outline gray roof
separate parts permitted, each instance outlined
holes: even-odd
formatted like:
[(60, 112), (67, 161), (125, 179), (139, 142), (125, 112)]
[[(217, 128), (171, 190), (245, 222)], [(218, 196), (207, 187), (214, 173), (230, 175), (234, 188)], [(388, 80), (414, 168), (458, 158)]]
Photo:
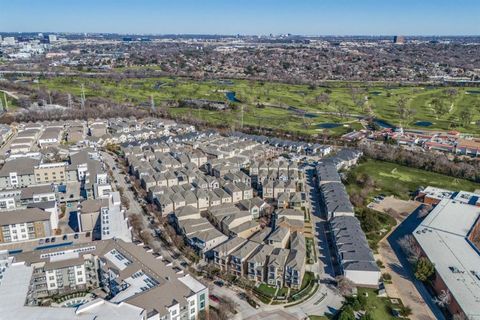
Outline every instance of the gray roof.
[(29, 174), (33, 174), (34, 172), (34, 166), (38, 165), (40, 162), (40, 160), (29, 158), (19, 158), (14, 161), (9, 161), (5, 162), (4, 166), (0, 169), (0, 176), (4, 176), (8, 177), (11, 172), (15, 172), (20, 175)]
[(324, 199), (324, 203), (328, 212), (330, 213), (341, 212), (346, 212), (354, 214), (354, 210), (347, 193), (345, 187), (342, 183), (334, 182), (329, 182), (321, 185), (321, 192)]
[(260, 244), (257, 243), (252, 241), (247, 241), (246, 243), (241, 246), (241, 247), (234, 251), (231, 255), (239, 258), (243, 260), (248, 258), (253, 252)]
[(8, 225), (15, 224), (32, 222), (50, 220), (50, 214), (38, 208), (28, 208), (26, 209), (21, 209), (17, 210), (7, 211), (0, 212), (0, 225)]
[(342, 268), (346, 270), (355, 270), (364, 271), (368, 270), (375, 271), (379, 270), (377, 266), (372, 252), (368, 245), (368, 242), (357, 218), (352, 216), (338, 216), (340, 217), (335, 217), (330, 220), (330, 226), (334, 239), (337, 252), (341, 260)]

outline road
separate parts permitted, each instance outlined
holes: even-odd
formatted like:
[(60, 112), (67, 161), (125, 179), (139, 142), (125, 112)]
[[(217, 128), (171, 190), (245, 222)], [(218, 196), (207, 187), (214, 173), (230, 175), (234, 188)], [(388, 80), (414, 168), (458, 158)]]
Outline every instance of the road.
[(20, 98), (14, 93), (9, 91), (4, 90), (0, 90), (0, 92), (2, 92), (14, 99), (17, 100)]
[(243, 290), (233, 288), (219, 287), (215, 285), (211, 287), (210, 294), (213, 294), (218, 297), (228, 297), (234, 301), (237, 305), (237, 314), (232, 318), (238, 320), (245, 319), (261, 313), (272, 313), (276, 311), (282, 310), (298, 319), (302, 319), (312, 315), (323, 315), (326, 313), (333, 313), (341, 307), (343, 302), (343, 298), (334, 292), (335, 290), (320, 283), (320, 287), (315, 294), (306, 301), (300, 304), (287, 308), (282, 305), (267, 305), (260, 303), (260, 307), (256, 309), (249, 305), (246, 301), (239, 298), (237, 294)]
[(322, 207), (320, 201), (320, 195), (314, 179), (314, 175), (315, 169), (311, 166), (305, 168), (307, 181), (306, 188), (307, 195), (311, 204), (311, 218), (312, 226), (314, 226), (314, 231), (318, 261), (318, 268), (317, 272), (321, 279), (331, 279), (335, 278), (335, 272), (332, 261), (326, 233), (327, 223), (324, 217)]
[(189, 263), (176, 248), (168, 247), (157, 237), (153, 226), (150, 222), (151, 217), (142, 207), (137, 200), (136, 196), (127, 183), (125, 179), (128, 178), (125, 174), (120, 173), (120, 171), (114, 157), (110, 154), (102, 151), (101, 155), (105, 163), (111, 170), (113, 177), (112, 177), (116, 183), (113, 183), (114, 189), (122, 188), (124, 196), (129, 200), (129, 207), (127, 211), (127, 216), (134, 214), (139, 214), (142, 216), (144, 225), (154, 237), (154, 241), (151, 245), (161, 254), (163, 258), (176, 263), (176, 267), (185, 268), (181, 266)]
[(411, 319), (425, 320), (432, 319), (445, 319), (438, 307), (432, 302), (432, 298), (422, 283), (414, 278), (412, 265), (408, 262), (398, 242), (398, 240), (408, 234), (411, 234), (419, 224), (421, 220), (417, 217), (420, 207), (411, 214), (390, 234), (386, 240), (380, 243), (379, 252), (384, 263), (392, 276), (392, 282), (402, 302), (412, 308), (412, 312)]
[(11, 126), (12, 130), (12, 133), (2, 145), (0, 151), (0, 155), (6, 155), (9, 150), (10, 152), (10, 147), (12, 140), (16, 137), (17, 131), (15, 127), (13, 126)]

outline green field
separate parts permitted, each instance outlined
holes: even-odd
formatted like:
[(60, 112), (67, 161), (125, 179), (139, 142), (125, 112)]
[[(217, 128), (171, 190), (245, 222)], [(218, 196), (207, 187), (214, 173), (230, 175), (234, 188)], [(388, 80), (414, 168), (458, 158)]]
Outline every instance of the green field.
[[(476, 189), (480, 189), (480, 184), (466, 180), (459, 179), (444, 175), (387, 162), (372, 160), (368, 160), (353, 168), (349, 173), (349, 181), (360, 174), (364, 173), (372, 177), (375, 182), (375, 189), (371, 196), (381, 193), (388, 195), (393, 195), (404, 200), (410, 198), (411, 193), (415, 191), (421, 186), (431, 186), (454, 190), (474, 191)], [(352, 191), (359, 188), (353, 183), (347, 183), (347, 190)]]
[[(8, 104), (8, 110), (10, 110), (14, 109), (18, 107), (18, 102), (14, 99), (7, 95), (6, 95), (2, 92), (0, 92), (0, 106), (5, 107), (6, 103)], [(5, 103), (5, 97), (7, 101)]]
[[(170, 108), (168, 112), (179, 117), (198, 118), (216, 124), (239, 125), (241, 117), (240, 104), (244, 107), (244, 125), (278, 128), (310, 134), (322, 132), (337, 135), (362, 127), (356, 116), (370, 115), (394, 125), (402, 125), (406, 127), (416, 127), (415, 123), (419, 121), (428, 121), (434, 123), (427, 129), (440, 129), (447, 130), (453, 128), (464, 132), (479, 133), (480, 129), (474, 122), (480, 119), (480, 98), (479, 89), (466, 87), (456, 88), (455, 94), (448, 94), (445, 88), (431, 87), (395, 87), (384, 85), (368, 85), (357, 83), (331, 82), (328, 87), (317, 87), (279, 83), (242, 80), (221, 81), (215, 80), (196, 80), (181, 78), (166, 77), (139, 79), (95, 79), (75, 77), (58, 77), (40, 80), (40, 86), (53, 90), (71, 93), (79, 97), (83, 83), (87, 98), (95, 96), (104, 97), (120, 102), (149, 106), (152, 96), (157, 106), (163, 101), (190, 99), (194, 98), (227, 101), (224, 91), (235, 91), (237, 98), (243, 103), (236, 103), (236, 110), (220, 111), (197, 110), (189, 108)], [(415, 111), (408, 119), (400, 120), (397, 110), (398, 101), (405, 98), (407, 106)], [(449, 107), (444, 115), (440, 116), (433, 110), (431, 103), (433, 98), (440, 98)], [(357, 98), (366, 102), (363, 109), (353, 102), (351, 86), (357, 86), (362, 93), (357, 93)], [(472, 111), (471, 124), (461, 124), (460, 115), (467, 108)], [(321, 124), (332, 123), (341, 125), (331, 129), (321, 128)], [(343, 111), (344, 117), (338, 115), (339, 105), (346, 107)], [(304, 117), (299, 110), (308, 113)], [(328, 97), (326, 102), (321, 96)]]

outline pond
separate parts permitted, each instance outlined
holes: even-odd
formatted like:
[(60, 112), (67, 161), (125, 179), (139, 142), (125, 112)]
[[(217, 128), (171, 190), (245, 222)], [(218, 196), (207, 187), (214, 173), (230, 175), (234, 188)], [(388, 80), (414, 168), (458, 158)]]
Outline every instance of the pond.
[(226, 95), (227, 99), (232, 102), (242, 102), (236, 98), (236, 93), (232, 91), (227, 91), (225, 95)]
[(307, 118), (317, 118), (318, 116), (317, 114), (311, 113), (306, 113), (303, 115)]
[(432, 125), (434, 123), (427, 121), (418, 121), (414, 123), (414, 125), (424, 127), (428, 127)]
[(318, 127), (324, 129), (331, 129), (339, 127), (343, 124), (340, 123), (322, 123), (318, 124)]
[(373, 91), (368, 93), (372, 94), (370, 95), (378, 96), (382, 94), (382, 92), (378, 91)]
[(466, 93), (469, 94), (480, 94), (480, 90), (467, 90)]
[(394, 129), (395, 127), (395, 126), (391, 124), (384, 120), (380, 119), (374, 119), (375, 120), (373, 122), (377, 125), (383, 128), (385, 128)]

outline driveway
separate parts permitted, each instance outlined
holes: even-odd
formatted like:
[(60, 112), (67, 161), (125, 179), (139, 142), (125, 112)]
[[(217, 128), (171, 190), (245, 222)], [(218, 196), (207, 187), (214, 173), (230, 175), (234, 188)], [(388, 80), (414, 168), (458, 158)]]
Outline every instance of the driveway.
[(418, 217), (418, 212), (421, 206), (411, 214), (385, 239), (380, 242), (379, 247), (379, 252), (386, 267), (386, 271), (392, 275), (393, 289), (391, 284), (387, 290), (391, 296), (398, 296), (404, 304), (412, 308), (412, 312), (411, 319), (425, 320), (430, 319), (444, 319), (443, 315), (438, 308), (432, 301), (432, 298), (422, 283), (414, 278), (412, 266), (407, 260), (403, 252), (398, 243), (398, 240), (406, 235), (411, 234), (419, 224), (421, 220)]

